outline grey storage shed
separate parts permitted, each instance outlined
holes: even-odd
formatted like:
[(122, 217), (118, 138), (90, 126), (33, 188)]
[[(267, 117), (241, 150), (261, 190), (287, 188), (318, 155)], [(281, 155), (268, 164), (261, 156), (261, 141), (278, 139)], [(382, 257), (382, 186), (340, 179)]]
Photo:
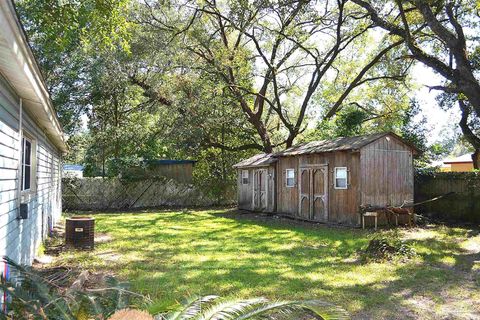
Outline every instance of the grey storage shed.
[(238, 207), (241, 209), (266, 212), (276, 212), (276, 160), (272, 154), (261, 153), (240, 162), (233, 166), (237, 169)]

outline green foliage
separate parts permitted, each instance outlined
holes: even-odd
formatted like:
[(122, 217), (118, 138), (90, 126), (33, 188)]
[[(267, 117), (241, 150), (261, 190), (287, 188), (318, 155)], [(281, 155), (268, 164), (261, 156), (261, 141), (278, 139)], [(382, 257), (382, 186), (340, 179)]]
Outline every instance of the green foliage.
[[(327, 61), (335, 44), (340, 2), (330, 2), (323, 6), (316, 2), (260, 2), (228, 1), (216, 7), (224, 20), (222, 34), (216, 14), (204, 9), (216, 4), (195, 1), (184, 4), (172, 2), (150, 1), (145, 3), (128, 0), (72, 1), (18, 0), (17, 6), (49, 88), (61, 121), (70, 139), (71, 152), (66, 161), (85, 165), (84, 176), (116, 176), (132, 163), (155, 159), (198, 159), (194, 174), (195, 183), (219, 198), (225, 197), (224, 191), (232, 192), (237, 178), (232, 165), (266, 147), (266, 139), (279, 150), (288, 143), (393, 130), (415, 143), (425, 143), (417, 138), (424, 134), (413, 122), (417, 110), (408, 97), (411, 83), (408, 73), (411, 63), (405, 56), (407, 50), (400, 46), (394, 48), (365, 73), (361, 81), (348, 95), (333, 118), (324, 119), (326, 113), (349, 87), (353, 78), (383, 49), (390, 45), (391, 36), (369, 32), (368, 19), (352, 18), (357, 14), (355, 5), (347, 2), (343, 23), (340, 29), (342, 41), (352, 38), (332, 61), (331, 67)], [(309, 80), (322, 73), (313, 66), (323, 60), (325, 67), (315, 90), (309, 92)], [(442, 151), (435, 145), (431, 152), (426, 152), (422, 162)], [(259, 109), (262, 100), (264, 110), (256, 116), (245, 116)], [(257, 121), (263, 125), (268, 139), (260, 134)], [(302, 111), (303, 99), (310, 94), (311, 98)], [(278, 67), (272, 68), (267, 65), (278, 63)], [(80, 119), (87, 119), (84, 127)]]
[(72, 0), (58, 1), (32, 0), (18, 0), (15, 4), (46, 82), (61, 123), (66, 133), (71, 134), (80, 128), (80, 117), (86, 113), (91, 103), (91, 89), (96, 86), (91, 81), (91, 73), (95, 66), (98, 53), (116, 50), (128, 52), (130, 36), (133, 25), (128, 19), (129, 11), (132, 7), (129, 0), (90, 0), (76, 1)]

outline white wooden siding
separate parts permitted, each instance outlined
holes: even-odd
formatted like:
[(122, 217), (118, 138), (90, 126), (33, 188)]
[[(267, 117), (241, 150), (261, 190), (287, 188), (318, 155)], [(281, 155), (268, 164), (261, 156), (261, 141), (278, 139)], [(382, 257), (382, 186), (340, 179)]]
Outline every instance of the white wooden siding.
[(6, 255), (20, 263), (31, 264), (43, 239), (48, 231), (47, 222), (50, 216), (52, 223), (56, 223), (60, 218), (61, 212), (61, 157), (59, 152), (48, 139), (44, 133), (24, 111), (23, 116), (23, 129), (33, 137), (36, 145), (35, 181), (32, 180), (33, 192), (24, 198), (29, 204), (29, 214), (28, 219), (22, 220), (17, 219), (18, 213), (18, 162), (20, 158), (18, 125), (19, 111), (19, 99), (0, 75), (0, 256)]

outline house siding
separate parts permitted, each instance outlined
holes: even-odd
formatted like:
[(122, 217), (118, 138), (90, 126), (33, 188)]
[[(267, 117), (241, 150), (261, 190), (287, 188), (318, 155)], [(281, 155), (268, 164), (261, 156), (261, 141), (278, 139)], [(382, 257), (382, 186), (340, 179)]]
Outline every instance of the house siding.
[(28, 203), (28, 218), (23, 220), (18, 219), (18, 165), (21, 157), (19, 141), (20, 137), (19, 128), (19, 98), (0, 75), (0, 255), (7, 255), (15, 261), (24, 264), (31, 264), (42, 241), (48, 232), (48, 221), (52, 225), (60, 219), (61, 213), (61, 155), (57, 148), (51, 143), (44, 133), (32, 120), (27, 113), (23, 111), (23, 130), (32, 136), (36, 146), (35, 150), (35, 178), (33, 182), (34, 190), (27, 195), (22, 195), (22, 202)]

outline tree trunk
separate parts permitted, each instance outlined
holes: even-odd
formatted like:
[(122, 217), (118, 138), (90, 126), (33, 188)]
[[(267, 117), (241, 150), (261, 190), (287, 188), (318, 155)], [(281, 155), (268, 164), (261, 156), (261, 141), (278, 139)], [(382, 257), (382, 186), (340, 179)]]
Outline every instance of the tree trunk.
[(480, 139), (471, 129), (468, 124), (468, 118), (471, 112), (470, 108), (464, 101), (459, 98), (458, 102), (461, 112), (461, 119), (459, 125), (465, 138), (473, 147), (476, 151), (472, 154), (472, 158), (474, 169), (480, 169)]
[(248, 121), (254, 126), (262, 141), (263, 149), (264, 152), (269, 154), (273, 152), (273, 147), (271, 142), (270, 137), (264, 123), (259, 119), (258, 115), (253, 116), (247, 115), (248, 116)]
[(472, 153), (472, 157), (473, 165), (474, 169), (479, 170), (480, 170), (480, 148), (477, 148), (473, 154)]

